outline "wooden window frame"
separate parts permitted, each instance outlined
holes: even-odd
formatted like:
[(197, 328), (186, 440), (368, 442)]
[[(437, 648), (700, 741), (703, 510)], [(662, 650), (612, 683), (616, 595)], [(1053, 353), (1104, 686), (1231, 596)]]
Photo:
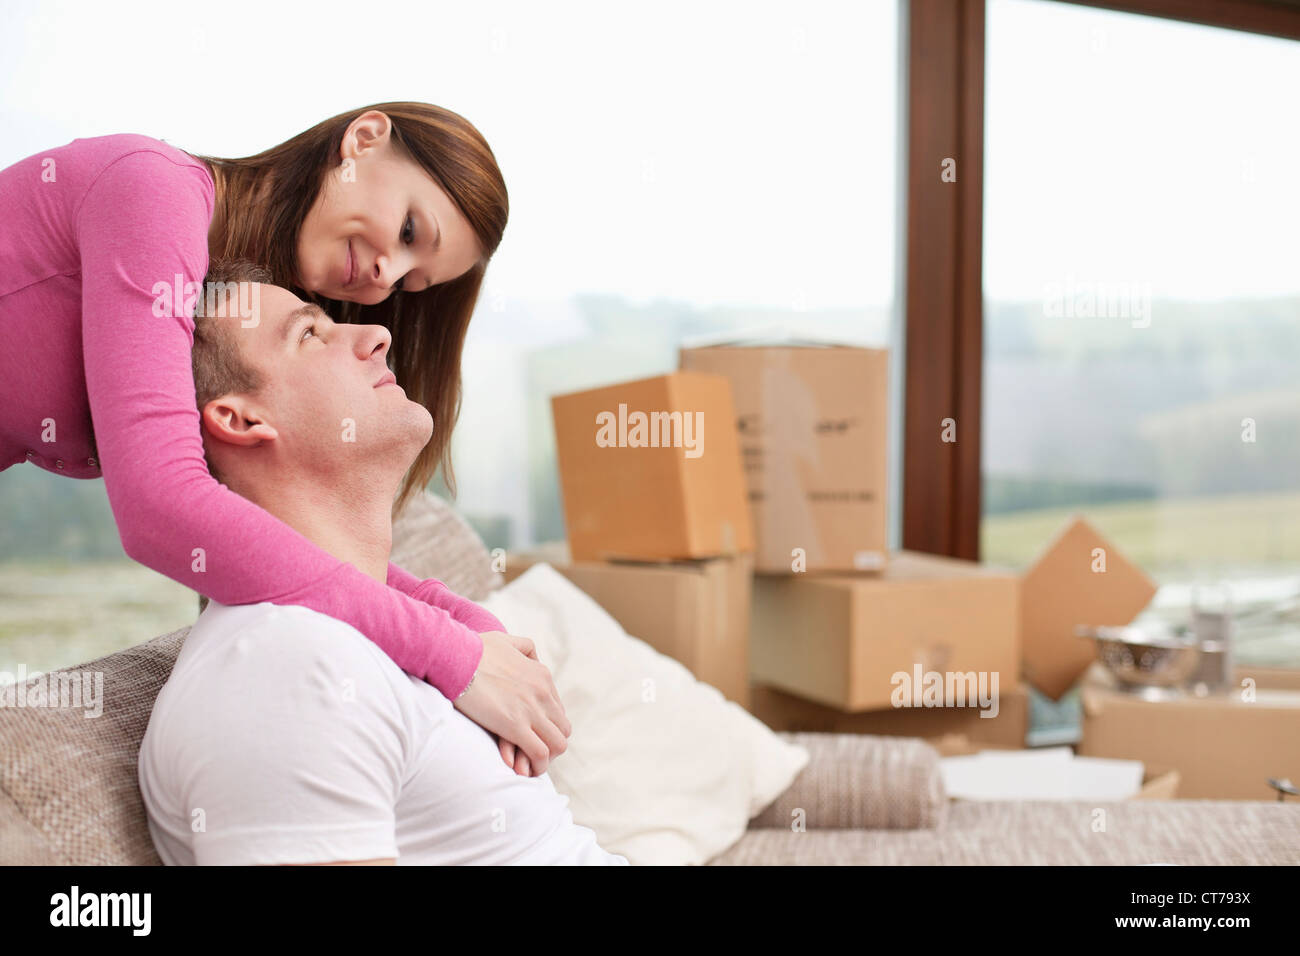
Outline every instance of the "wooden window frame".
[[(907, 64), (904, 319), (903, 337), (902, 486), (895, 497), (901, 508), (901, 546), (908, 549), (978, 560), (981, 514), (981, 411), (983, 323), (982, 269), (984, 113), (985, 0), (904, 0)], [(1040, 0), (1090, 6), (1300, 40), (1300, 0)], [(955, 160), (955, 181), (944, 181), (944, 160)]]

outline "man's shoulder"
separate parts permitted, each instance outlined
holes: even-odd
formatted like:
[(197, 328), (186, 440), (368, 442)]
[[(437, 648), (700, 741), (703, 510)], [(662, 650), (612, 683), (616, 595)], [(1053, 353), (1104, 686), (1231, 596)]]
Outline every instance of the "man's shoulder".
[(280, 643), (297, 642), (306, 645), (311, 651), (332, 641), (346, 643), (358, 638), (366, 640), (352, 625), (307, 607), (296, 605), (283, 605), (266, 602), (244, 605), (224, 605), (211, 600), (198, 619), (191, 633), (202, 632), (205, 640), (235, 636), (252, 640), (273, 640)]
[(210, 602), (187, 636), (172, 671), (156, 698), (142, 750), (162, 755), (207, 740), (209, 751), (265, 733), (268, 725), (286, 729), (282, 739), (293, 739), (288, 729), (312, 720), (328, 725), (396, 721), (403, 724), (404, 700), (412, 694), (409, 679), (371, 642), (350, 625), (304, 607), (268, 604), (225, 606)]
[(186, 682), (193, 674), (210, 687), (216, 678), (240, 681), (242, 686), (271, 683), (283, 686), (283, 681), (296, 675), (347, 675), (352, 681), (390, 678), (389, 667), (402, 674), (383, 652), (352, 625), (306, 607), (266, 603), (226, 606), (211, 601), (190, 631), (175, 664), (172, 677), (177, 682)]

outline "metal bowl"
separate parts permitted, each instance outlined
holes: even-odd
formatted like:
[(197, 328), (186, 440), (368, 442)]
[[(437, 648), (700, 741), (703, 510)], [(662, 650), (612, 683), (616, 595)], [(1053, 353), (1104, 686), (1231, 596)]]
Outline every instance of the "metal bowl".
[(1199, 642), (1193, 637), (1178, 637), (1155, 634), (1137, 627), (1100, 627), (1079, 627), (1075, 632), (1080, 636), (1093, 638), (1097, 643), (1098, 657), (1123, 688), (1132, 689), (1181, 689), (1196, 670), (1201, 654)]

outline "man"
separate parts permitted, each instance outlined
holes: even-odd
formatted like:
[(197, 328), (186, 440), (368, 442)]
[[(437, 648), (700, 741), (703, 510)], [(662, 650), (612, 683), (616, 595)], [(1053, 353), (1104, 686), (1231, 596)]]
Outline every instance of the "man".
[[(461, 713), (434, 687), (405, 673), (354, 627), (306, 608), (269, 604), (226, 606), (211, 600), (189, 633), (169, 679), (157, 699), (140, 751), (139, 780), (155, 847), (166, 864), (627, 864), (626, 858), (602, 850), (590, 829), (577, 825), (548, 775), (519, 775), (506, 765), (495, 737)], [(281, 287), (250, 281), (266, 274), (236, 265), (208, 275), (231, 286), (213, 314), (199, 305), (193, 362), (207, 458), (214, 477), (277, 516), (330, 553), (385, 581), (391, 545), (391, 507), (404, 474), (430, 435), (432, 420), (424, 406), (407, 399), (386, 366), (390, 334), (381, 326), (337, 324)], [(254, 315), (241, 321), (234, 282), (256, 306)]]

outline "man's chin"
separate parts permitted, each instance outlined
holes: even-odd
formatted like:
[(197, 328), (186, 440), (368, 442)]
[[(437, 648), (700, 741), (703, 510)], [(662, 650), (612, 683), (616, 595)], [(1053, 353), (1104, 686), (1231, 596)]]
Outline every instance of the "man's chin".
[(414, 442), (418, 441), (417, 451), (425, 447), (433, 436), (433, 417), (424, 406), (419, 403), (408, 400), (409, 405), (414, 407), (410, 409), (411, 415), (410, 433)]

